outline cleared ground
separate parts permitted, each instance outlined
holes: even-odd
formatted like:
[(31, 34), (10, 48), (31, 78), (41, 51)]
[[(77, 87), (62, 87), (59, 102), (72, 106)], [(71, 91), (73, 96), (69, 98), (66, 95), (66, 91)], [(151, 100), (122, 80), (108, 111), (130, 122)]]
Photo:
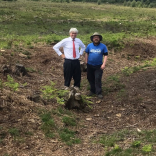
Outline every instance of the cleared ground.
[[(156, 71), (154, 67), (146, 67), (129, 75), (129, 76), (124, 75), (122, 71), (126, 66), (131, 67), (143, 65), (145, 60), (151, 60), (156, 56), (155, 52), (156, 48), (154, 43), (156, 38), (150, 38), (148, 39), (142, 39), (142, 41), (137, 40), (133, 42), (133, 46), (128, 45), (120, 52), (109, 51), (109, 57), (106, 68), (103, 75), (103, 89), (104, 98), (101, 102), (95, 97), (91, 98), (92, 104), (89, 105), (93, 108), (91, 109), (87, 107), (85, 110), (73, 110), (69, 111), (73, 115), (76, 122), (76, 126), (68, 126), (62, 122), (62, 118), (69, 115), (68, 114), (63, 107), (58, 105), (55, 100), (45, 104), (42, 102), (33, 102), (26, 98), (35, 93), (40, 92), (41, 87), (50, 84), (50, 80), (56, 83), (56, 88), (61, 88), (63, 85), (63, 62), (52, 49), (52, 46), (36, 47), (33, 49), (27, 49), (19, 48), (17, 52), (12, 55), (12, 51), (18, 49), (12, 49), (1, 51), (1, 65), (3, 65), (9, 61), (11, 66), (15, 65), (17, 62), (22, 64), (27, 68), (29, 76), (20, 77), (12, 75), (15, 81), (22, 85), (27, 82), (26, 86), (22, 87), (9, 98), (9, 89), (4, 88), (0, 98), (1, 102), (0, 109), (0, 126), (1, 146), (0, 151), (1, 155), (30, 155), (61, 156), (100, 156), (106, 154), (106, 149), (104, 145), (96, 142), (100, 137), (101, 135), (106, 134), (108, 135), (124, 129), (137, 131), (137, 128), (144, 130), (150, 130), (155, 129), (156, 123), (155, 115), (156, 103)], [(59, 130), (65, 127), (70, 128), (76, 132), (76, 136), (81, 140), (81, 143), (69, 146), (62, 142), (57, 133), (54, 138), (46, 138), (42, 128), (43, 122), (39, 115), (44, 112), (48, 112), (49, 110)], [(86, 73), (82, 73), (82, 81), (81, 89), (84, 96), (88, 91), (88, 84), (86, 78)], [(135, 140), (132, 136), (126, 136), (120, 144), (123, 149), (130, 145), (127, 145)], [(27, 59), (19, 56), (20, 52), (30, 51)], [(0, 77), (4, 83), (6, 82), (6, 78), (1, 72)], [(11, 131), (13, 128), (19, 131), (17, 134)], [(57, 108), (64, 110), (62, 114)], [(123, 142), (129, 137), (128, 143)], [(54, 133), (58, 132), (55, 128)]]

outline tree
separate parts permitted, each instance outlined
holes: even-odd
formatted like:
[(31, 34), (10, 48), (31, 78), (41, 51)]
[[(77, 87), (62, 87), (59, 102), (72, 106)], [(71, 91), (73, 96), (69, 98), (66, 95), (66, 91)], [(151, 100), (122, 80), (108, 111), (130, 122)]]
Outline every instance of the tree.
[(136, 1), (134, 0), (131, 2), (131, 6), (133, 7), (136, 7)]
[(101, 4), (101, 0), (99, 0), (97, 2), (99, 6)]

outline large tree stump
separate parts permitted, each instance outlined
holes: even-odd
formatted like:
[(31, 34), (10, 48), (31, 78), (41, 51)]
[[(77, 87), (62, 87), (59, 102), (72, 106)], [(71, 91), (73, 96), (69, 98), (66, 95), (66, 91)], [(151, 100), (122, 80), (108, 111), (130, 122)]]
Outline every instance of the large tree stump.
[(72, 86), (69, 90), (69, 92), (66, 96), (65, 99), (65, 108), (72, 109), (81, 109), (85, 108), (86, 105), (84, 104), (82, 98), (81, 94), (79, 90), (73, 87)]

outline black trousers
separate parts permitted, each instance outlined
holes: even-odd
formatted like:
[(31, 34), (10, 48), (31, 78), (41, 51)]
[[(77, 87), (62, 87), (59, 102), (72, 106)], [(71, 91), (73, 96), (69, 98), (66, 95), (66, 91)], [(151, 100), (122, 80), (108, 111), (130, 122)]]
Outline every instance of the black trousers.
[(64, 66), (64, 81), (65, 79), (64, 85), (68, 87), (70, 86), (70, 83), (73, 76), (74, 82), (74, 86), (79, 87), (80, 87), (81, 76), (81, 72), (80, 63), (78, 59), (75, 60), (65, 59)]
[(90, 87), (90, 91), (93, 93), (96, 93), (97, 95), (102, 93), (102, 82), (101, 82), (103, 71), (101, 68), (101, 65), (95, 66), (94, 66), (87, 64), (87, 78), (89, 82), (91, 89)]

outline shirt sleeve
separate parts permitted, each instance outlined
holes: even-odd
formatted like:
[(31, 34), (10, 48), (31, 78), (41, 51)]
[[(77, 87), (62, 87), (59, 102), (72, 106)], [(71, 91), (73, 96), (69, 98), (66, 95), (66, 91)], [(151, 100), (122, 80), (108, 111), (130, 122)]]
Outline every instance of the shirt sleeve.
[(62, 55), (62, 52), (59, 50), (61, 46), (62, 48), (65, 43), (65, 39), (63, 40), (59, 42), (54, 46), (53, 47), (53, 48), (55, 51), (59, 56)]
[(104, 46), (103, 53), (104, 56), (108, 55), (108, 51), (106, 46)]
[(83, 53), (85, 50), (85, 46), (81, 40), (79, 41), (80, 43), (80, 48), (81, 46), (80, 55), (83, 55)]

